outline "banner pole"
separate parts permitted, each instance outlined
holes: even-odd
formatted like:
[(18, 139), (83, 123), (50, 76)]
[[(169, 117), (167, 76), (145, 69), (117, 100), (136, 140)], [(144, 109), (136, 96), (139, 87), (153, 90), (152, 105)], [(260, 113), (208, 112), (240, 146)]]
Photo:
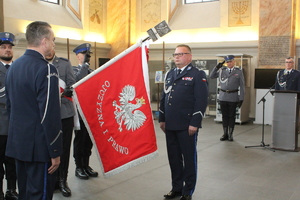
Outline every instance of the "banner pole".
[[(163, 40), (163, 57), (162, 61), (163, 59), (162, 64), (162, 71), (164, 74), (165, 69), (164, 71), (165, 66), (164, 68), (165, 62), (165, 43)], [(159, 105), (160, 101), (159, 103), (160, 97), (160, 92), (159, 87), (160, 89), (159, 84), (161, 83), (157, 83), (158, 85), (158, 90), (157, 94), (158, 92), (157, 97), (158, 95), (157, 104), (157, 111), (159, 111)]]
[(95, 40), (94, 45), (94, 53), (95, 63), (94, 67), (95, 65), (94, 69), (97, 69), (97, 44)]
[(141, 41), (144, 42), (151, 39), (152, 38), (148, 37), (144, 39)]
[(67, 38), (67, 57), (69, 61), (70, 59), (69, 46), (69, 38)]

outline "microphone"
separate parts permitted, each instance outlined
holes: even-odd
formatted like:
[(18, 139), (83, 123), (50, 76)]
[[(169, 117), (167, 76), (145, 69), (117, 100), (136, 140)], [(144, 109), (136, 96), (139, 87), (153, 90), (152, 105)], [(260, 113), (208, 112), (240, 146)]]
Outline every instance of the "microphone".
[(272, 88), (273, 90), (277, 82), (277, 80), (275, 80), (275, 83), (270, 87), (270, 91)]

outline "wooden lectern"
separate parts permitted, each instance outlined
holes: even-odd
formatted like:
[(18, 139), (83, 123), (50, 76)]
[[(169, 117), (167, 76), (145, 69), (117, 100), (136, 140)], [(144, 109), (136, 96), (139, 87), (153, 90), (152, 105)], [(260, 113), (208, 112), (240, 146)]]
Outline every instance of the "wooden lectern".
[(299, 108), (299, 104), (300, 92), (294, 91), (276, 90), (271, 92), (274, 97), (274, 104), (272, 126), (272, 147), (273, 149), (293, 151), (298, 151), (298, 126)]

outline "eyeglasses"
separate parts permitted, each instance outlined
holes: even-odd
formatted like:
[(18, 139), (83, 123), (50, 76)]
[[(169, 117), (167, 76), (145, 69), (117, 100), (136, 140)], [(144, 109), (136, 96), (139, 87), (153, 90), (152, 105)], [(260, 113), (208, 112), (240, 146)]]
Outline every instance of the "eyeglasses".
[(287, 62), (287, 61), (284, 63), (294, 63), (292, 62)]
[(189, 53), (175, 53), (171, 55), (174, 57), (178, 56), (181, 57), (185, 54), (191, 54)]

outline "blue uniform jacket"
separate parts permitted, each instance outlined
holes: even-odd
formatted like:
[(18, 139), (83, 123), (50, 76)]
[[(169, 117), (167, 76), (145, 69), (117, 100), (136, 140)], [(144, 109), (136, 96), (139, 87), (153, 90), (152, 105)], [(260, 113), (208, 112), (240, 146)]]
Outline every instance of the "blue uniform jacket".
[(159, 122), (165, 122), (165, 126), (166, 130), (184, 130), (188, 129), (189, 125), (196, 127), (201, 128), (201, 122), (205, 112), (207, 106), (208, 100), (208, 90), (206, 76), (205, 72), (196, 68), (189, 64), (181, 73), (177, 78), (176, 69), (171, 69), (166, 75), (164, 89), (160, 102)]
[(285, 70), (282, 70), (278, 71), (276, 79), (275, 90), (287, 90), (296, 91), (300, 91), (300, 72), (297, 70), (292, 69), (290, 74), (285, 73)]
[(9, 131), (6, 151), (6, 155), (22, 161), (33, 162), (49, 162), (51, 158), (57, 157), (61, 155), (62, 149), (61, 124), (60, 111), (60, 101), (58, 79), (58, 74), (56, 68), (48, 63), (40, 53), (34, 50), (27, 49), (24, 55), (15, 61), (10, 67), (7, 73), (6, 80), (7, 109), (9, 120)]

